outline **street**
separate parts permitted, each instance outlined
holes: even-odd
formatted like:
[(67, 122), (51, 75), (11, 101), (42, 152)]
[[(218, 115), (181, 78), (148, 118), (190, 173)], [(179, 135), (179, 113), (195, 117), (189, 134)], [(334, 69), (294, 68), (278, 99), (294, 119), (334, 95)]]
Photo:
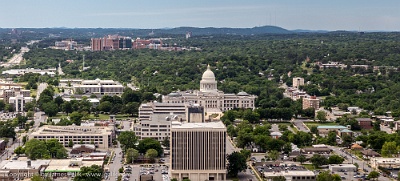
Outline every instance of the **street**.
[(44, 90), (47, 88), (48, 84), (46, 83), (40, 83), (37, 89), (36, 101), (38, 101), (40, 97), (40, 95), (43, 91)]
[(310, 131), (307, 127), (303, 122), (304, 121), (299, 119), (295, 119), (292, 121), (295, 127), (300, 131), (306, 132), (310, 132)]
[(7, 67), (5, 68), (13, 66), (20, 64), (20, 63), (23, 59), (23, 57), (24, 53), (28, 52), (30, 49), (26, 47), (21, 47), (21, 49), (19, 53), (15, 54), (14, 55), (7, 63), (4, 63), (0, 66)]
[[(339, 147), (329, 146), (328, 147), (333, 150), (333, 152), (337, 154), (338, 155), (343, 156), (347, 156), (348, 159), (347, 160), (348, 162), (346, 163), (357, 163), (361, 169), (366, 169), (369, 173), (374, 170), (373, 169), (367, 166), (367, 162), (356, 157), (355, 158), (351, 157), (354, 156), (341, 150), (340, 149)], [(380, 181), (390, 181), (390, 179), (386, 177), (381, 176), (377, 179)], [(351, 180), (355, 180), (357, 179), (353, 178), (354, 174), (353, 175), (349, 173), (348, 175), (351, 176)]]

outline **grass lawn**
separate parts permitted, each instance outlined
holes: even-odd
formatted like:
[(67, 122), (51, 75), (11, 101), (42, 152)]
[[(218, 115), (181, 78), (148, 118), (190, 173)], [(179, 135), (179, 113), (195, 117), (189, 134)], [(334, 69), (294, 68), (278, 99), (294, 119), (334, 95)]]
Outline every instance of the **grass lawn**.
[(316, 170), (317, 170), (319, 169), (315, 169), (313, 165), (311, 164), (302, 164), (302, 166), (303, 166), (307, 169), (311, 171)]
[[(99, 114), (98, 117), (95, 117), (94, 114), (90, 114), (89, 117), (89, 119), (95, 119), (104, 120), (108, 120), (110, 117), (110, 115), (106, 114)], [(117, 114), (116, 117), (117, 121), (119, 119), (124, 119), (131, 118), (131, 119), (134, 118), (129, 116), (131, 115), (126, 114)], [(67, 115), (64, 113), (59, 113), (55, 116), (51, 118), (67, 118)]]

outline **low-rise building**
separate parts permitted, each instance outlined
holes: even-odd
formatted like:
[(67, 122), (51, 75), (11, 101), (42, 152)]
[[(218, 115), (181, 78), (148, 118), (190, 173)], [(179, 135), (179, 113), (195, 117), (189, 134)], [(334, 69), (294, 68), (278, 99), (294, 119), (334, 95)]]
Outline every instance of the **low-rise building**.
[(4, 151), (7, 145), (6, 146), (6, 141), (4, 140), (0, 140), (0, 152)]
[(316, 181), (316, 176), (314, 172), (307, 170), (302, 171), (286, 170), (287, 171), (273, 172), (263, 172), (263, 174), (267, 181), (272, 181), (274, 177), (278, 177), (281, 176), (285, 177), (286, 180), (291, 181)]
[(278, 132), (271, 132), (270, 134), (272, 138), (277, 139), (279, 139), (282, 135), (282, 133)]
[(36, 131), (29, 135), (29, 139), (33, 139), (33, 138), (41, 140), (56, 139), (62, 144), (67, 147), (70, 140), (75, 144), (79, 144), (83, 142), (83, 144), (94, 144), (97, 148), (106, 149), (112, 147), (112, 143), (114, 139), (115, 135), (112, 129), (108, 127), (94, 126), (96, 127), (88, 126), (74, 126), (76, 125), (68, 126), (53, 126), (47, 125), (41, 127)]
[(102, 160), (97, 160), (82, 158), (74, 158), (70, 159), (54, 159), (50, 161), (48, 167), (44, 170), (44, 174), (47, 174), (52, 176), (61, 177), (65, 177), (74, 176), (78, 173), (80, 172), (80, 168), (83, 167), (89, 167), (93, 165), (97, 165), (101, 168), (103, 168), (103, 165), (104, 161)]
[(14, 107), (14, 111), (17, 112), (24, 112), (25, 104), (33, 101), (34, 98), (30, 97), (25, 97), (22, 95), (17, 95), (14, 97), (10, 97), (9, 100), (9, 104), (10, 104)]
[(38, 175), (43, 174), (44, 169), (49, 165), (50, 161), (51, 160), (3, 160), (0, 164), (0, 179), (3, 180), (21, 180), (32, 177), (34, 175)]
[(372, 129), (372, 119), (368, 118), (356, 118), (356, 120), (357, 120), (359, 124), (362, 129)]
[(109, 95), (122, 95), (122, 94), (124, 90), (124, 86), (120, 83), (116, 81), (110, 80), (103, 80), (98, 79), (94, 80), (82, 80), (81, 84), (77, 84), (73, 85), (74, 92), (80, 92), (84, 94), (90, 94)]
[(327, 126), (323, 125), (325, 126), (318, 126), (317, 129), (319, 134), (323, 134), (326, 135), (330, 132), (333, 131), (337, 133), (338, 133), (338, 131), (346, 129), (350, 129), (349, 128), (344, 126), (338, 125), (325, 125)]
[(329, 165), (329, 170), (332, 172), (353, 172), (357, 171), (357, 167), (353, 164), (333, 164)]
[(389, 158), (375, 157), (377, 158), (372, 158), (370, 162), (371, 163), (371, 167), (375, 169), (378, 169), (378, 167), (381, 167), (389, 169), (400, 169), (400, 158)]
[(87, 144), (76, 144), (75, 146), (74, 144), (70, 153), (73, 154), (87, 153), (91, 153), (95, 151), (96, 148), (95, 145)]

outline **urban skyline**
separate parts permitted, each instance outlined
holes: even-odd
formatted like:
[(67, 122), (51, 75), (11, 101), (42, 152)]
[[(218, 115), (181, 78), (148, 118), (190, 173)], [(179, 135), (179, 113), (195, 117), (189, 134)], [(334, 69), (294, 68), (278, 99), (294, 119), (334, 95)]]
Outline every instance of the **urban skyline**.
[[(38, 1), (26, 1), (19, 0), (15, 1), (4, 2), (0, 8), (0, 28), (32, 28), (55, 27), (82, 28), (146, 28), (155, 29), (160, 28), (189, 26), (194, 27), (233, 27), (238, 28), (273, 25), (291, 30), (298, 29), (323, 30), (400, 31), (400, 14), (396, 7), (400, 7), (400, 2), (391, 0), (379, 1), (346, 1), (342, 0), (334, 1), (318, 1), (314, 0), (298, 2), (293, 0), (275, 1), (268, 0), (264, 1), (259, 0), (241, 1), (237, 0), (231, 1), (224, 0), (218, 1), (207, 0), (199, 2), (188, 2), (176, 0), (166, 2), (162, 1), (141, 1), (143, 2), (121, 0), (117, 1), (55, 1), (46, 0)], [(19, 9), (20, 13), (15, 14), (15, 10)]]

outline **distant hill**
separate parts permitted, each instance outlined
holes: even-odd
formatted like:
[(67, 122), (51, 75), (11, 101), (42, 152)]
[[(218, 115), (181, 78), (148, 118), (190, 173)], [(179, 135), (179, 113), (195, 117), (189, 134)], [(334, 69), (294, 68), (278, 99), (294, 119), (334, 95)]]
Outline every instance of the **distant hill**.
[(192, 32), (193, 35), (210, 35), (225, 34), (242, 35), (263, 34), (288, 34), (292, 33), (292, 32), (283, 28), (274, 26), (260, 26), (262, 27), (244, 28), (220, 28), (208, 27), (204, 28), (190, 27), (181, 27), (169, 29), (162, 29), (156, 30), (159, 32), (157, 33), (176, 34), (184, 34), (187, 32)]

